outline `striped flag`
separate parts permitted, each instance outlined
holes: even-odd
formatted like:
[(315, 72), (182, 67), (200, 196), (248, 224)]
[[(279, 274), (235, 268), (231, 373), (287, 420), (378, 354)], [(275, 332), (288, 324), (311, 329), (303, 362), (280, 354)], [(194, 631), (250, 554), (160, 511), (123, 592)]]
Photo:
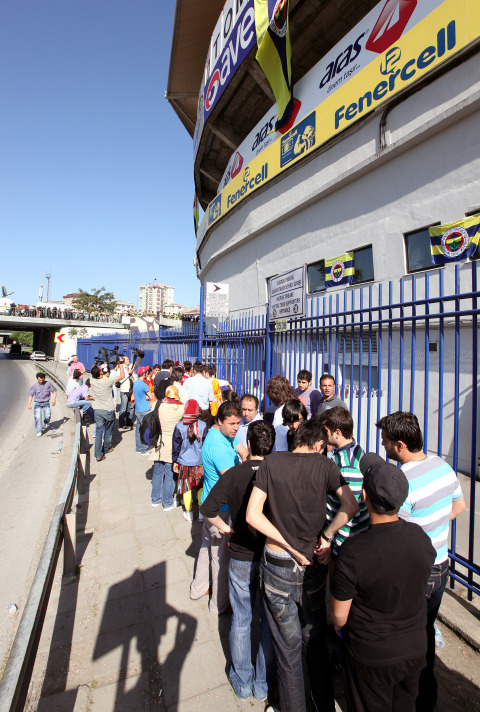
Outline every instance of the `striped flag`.
[(199, 204), (197, 195), (196, 190), (194, 194), (193, 209), (194, 227), (195, 231), (195, 235), (197, 235), (198, 226), (199, 222)]
[(352, 282), (355, 274), (354, 259), (354, 252), (349, 252), (336, 258), (328, 260), (325, 260), (325, 284), (326, 288), (334, 287)]
[(479, 246), (480, 234), (479, 230), (480, 224), (480, 214), (478, 214), (453, 223), (429, 228), (431, 247), (432, 262), (436, 265), (443, 265), (452, 262), (458, 262), (472, 257)]
[(280, 130), (288, 123), (294, 106), (291, 62), (291, 45), (289, 31), (289, 0), (255, 0), (255, 20), (258, 50), (256, 54), (256, 58), (265, 74), (273, 91), (277, 103), (278, 117), (275, 127), (276, 132)]

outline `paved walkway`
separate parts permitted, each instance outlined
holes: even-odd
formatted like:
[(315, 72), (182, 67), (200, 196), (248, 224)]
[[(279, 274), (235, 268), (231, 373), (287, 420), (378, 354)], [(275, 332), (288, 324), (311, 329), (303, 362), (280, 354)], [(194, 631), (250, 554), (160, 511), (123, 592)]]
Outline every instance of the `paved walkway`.
[[(243, 710), (263, 712), (265, 705), (256, 701), (238, 702), (227, 679), (229, 616), (212, 617), (207, 610), (207, 597), (194, 602), (189, 599), (189, 586), (200, 541), (201, 524), (184, 522), (180, 507), (166, 514), (161, 507), (152, 508), (150, 502), (151, 461), (134, 453), (134, 432), (114, 433), (115, 451), (98, 464), (92, 455), (86, 493), (80, 497), (77, 538), (80, 558), (80, 575), (70, 582), (61, 581), (61, 559), (52, 592), (40, 642), (26, 709), (41, 712), (133, 712), (158, 709), (168, 712), (233, 712)], [(479, 680), (471, 682), (479, 668), (477, 655), (464, 645), (453, 655), (459, 639), (445, 630), (449, 663), (440, 667), (450, 676), (440, 694), (439, 711), (458, 712), (463, 709), (480, 710)], [(470, 701), (470, 708), (460, 704), (464, 698)], [(345, 707), (340, 694), (338, 710)], [(473, 673), (464, 672), (470, 664)]]

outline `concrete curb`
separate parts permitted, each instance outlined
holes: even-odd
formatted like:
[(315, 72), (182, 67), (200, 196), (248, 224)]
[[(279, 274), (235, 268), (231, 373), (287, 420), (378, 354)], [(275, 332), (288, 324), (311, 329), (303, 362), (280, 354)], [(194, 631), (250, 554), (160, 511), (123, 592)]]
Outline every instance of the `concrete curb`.
[(452, 590), (446, 589), (439, 612), (438, 617), (440, 621), (462, 638), (476, 651), (480, 653), (480, 611), (471, 603), (465, 600)]

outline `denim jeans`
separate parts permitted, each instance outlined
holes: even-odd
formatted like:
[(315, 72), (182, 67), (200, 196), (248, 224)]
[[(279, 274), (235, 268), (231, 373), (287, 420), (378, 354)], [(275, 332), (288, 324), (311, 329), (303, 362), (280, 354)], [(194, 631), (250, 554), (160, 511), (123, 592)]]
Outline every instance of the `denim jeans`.
[(276, 656), (280, 698), (280, 709), (284, 712), (306, 712), (304, 681), (302, 665), (302, 645), (305, 650), (312, 696), (315, 708), (319, 712), (334, 712), (335, 708), (331, 670), (326, 643), (326, 620), (325, 597), (327, 566), (316, 563), (306, 566), (301, 566), (295, 562), (294, 568), (279, 567), (267, 561), (264, 554), (261, 571), (261, 587), (264, 598), (266, 613), (272, 636)]
[(147, 453), (149, 448), (141, 441), (140, 432), (140, 426), (143, 419), (150, 411), (146, 411), (144, 412), (136, 412), (136, 421), (135, 436), (136, 452), (143, 453)]
[(42, 413), (43, 415), (43, 426), (46, 426), (50, 422), (51, 414), (50, 404), (48, 400), (45, 402), (34, 402), (34, 419), (36, 431), (41, 434), (42, 430)]
[(94, 418), (94, 414), (91, 402), (87, 400), (81, 399), (68, 406), (71, 408), (79, 407), (82, 408), (82, 415), (84, 416), (88, 414), (93, 420)]
[(115, 418), (115, 414), (113, 410), (109, 411), (101, 409), (94, 409), (94, 418), (96, 427), (95, 434), (95, 451), (94, 453), (96, 458), (101, 458), (104, 453), (109, 450), (112, 444), (112, 440)]
[(120, 392), (120, 398), (119, 421), (119, 427), (123, 427), (126, 425), (130, 426), (133, 424), (134, 416), (134, 412), (135, 404), (132, 402), (130, 402), (130, 396), (128, 392)]
[(432, 567), (427, 587), (427, 650), (426, 665), (422, 671), (420, 676), (419, 687), (419, 694), (417, 700), (417, 709), (428, 712), (434, 708), (436, 702), (438, 685), (434, 674), (435, 656), (435, 623), (448, 577), (449, 564), (448, 560)]
[(171, 462), (155, 461), (153, 470), (151, 498), (152, 504), (157, 504), (162, 503), (164, 508), (171, 506), (173, 503), (173, 497), (175, 485), (173, 474), (173, 467)]
[(255, 669), (252, 664), (251, 635), (251, 623), (259, 586), (260, 562), (243, 561), (231, 558), (229, 565), (229, 591), (230, 601), (233, 613), (231, 621), (229, 640), (232, 662), (229, 675), (232, 686), (237, 696), (241, 699), (249, 699), (253, 691), (255, 699), (264, 700), (267, 696), (269, 687), (274, 676), (275, 660), (270, 632), (266, 618), (262, 599), (260, 596), (260, 637)]

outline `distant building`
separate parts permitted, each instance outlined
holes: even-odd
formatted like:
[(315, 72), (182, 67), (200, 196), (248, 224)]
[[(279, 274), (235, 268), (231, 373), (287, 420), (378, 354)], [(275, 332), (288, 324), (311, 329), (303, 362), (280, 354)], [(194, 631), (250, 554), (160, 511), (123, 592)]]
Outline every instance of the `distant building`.
[(169, 286), (155, 282), (149, 284), (140, 286), (140, 295), (139, 299), (140, 305), (140, 313), (150, 313), (154, 314), (163, 313), (166, 306), (173, 303), (174, 299), (174, 286)]
[(122, 315), (127, 314), (137, 310), (136, 304), (132, 303), (122, 300), (116, 300), (116, 304), (115, 313)]
[(180, 313), (187, 308), (183, 305), (178, 303), (173, 302), (171, 303), (166, 305), (163, 310), (163, 313), (168, 316)]
[(73, 305), (73, 301), (78, 298), (80, 297), (80, 293), (71, 293), (63, 296), (64, 304), (69, 306)]

